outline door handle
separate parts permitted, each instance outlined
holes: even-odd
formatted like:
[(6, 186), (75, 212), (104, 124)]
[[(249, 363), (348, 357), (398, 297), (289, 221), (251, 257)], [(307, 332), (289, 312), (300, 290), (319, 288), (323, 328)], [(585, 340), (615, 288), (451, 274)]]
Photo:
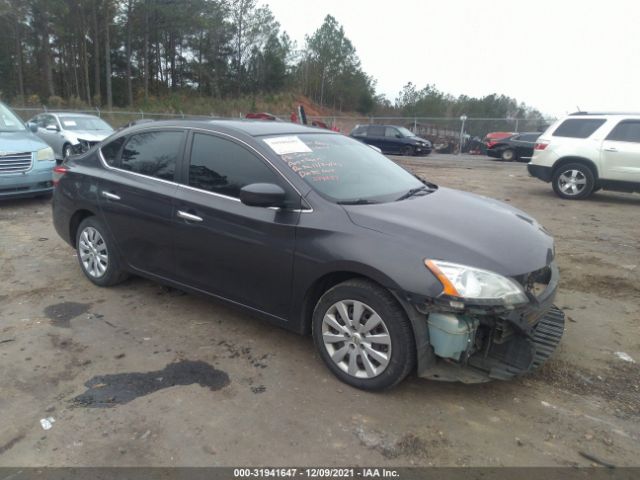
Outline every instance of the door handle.
[(121, 197), (117, 195), (106, 191), (102, 191), (102, 195), (106, 198), (112, 200), (118, 201), (122, 198)]
[(613, 147), (608, 147), (604, 149), (605, 151), (610, 152), (618, 152), (617, 148)]
[(185, 220), (195, 222), (202, 222), (203, 218), (193, 214), (180, 210), (178, 210), (177, 215), (179, 217)]

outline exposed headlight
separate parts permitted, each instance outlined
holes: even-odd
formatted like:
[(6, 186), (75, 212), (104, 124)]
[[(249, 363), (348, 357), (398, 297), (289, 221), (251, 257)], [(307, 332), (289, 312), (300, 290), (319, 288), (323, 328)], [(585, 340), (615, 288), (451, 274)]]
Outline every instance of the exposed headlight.
[(39, 161), (54, 161), (55, 157), (53, 149), (49, 147), (36, 151), (36, 160)]
[(508, 306), (527, 303), (528, 299), (522, 287), (516, 282), (499, 274), (490, 271), (438, 260), (425, 260), (425, 265), (438, 279), (443, 285), (445, 294), (453, 297), (457, 297), (463, 301), (467, 300), (483, 304), (495, 304)]

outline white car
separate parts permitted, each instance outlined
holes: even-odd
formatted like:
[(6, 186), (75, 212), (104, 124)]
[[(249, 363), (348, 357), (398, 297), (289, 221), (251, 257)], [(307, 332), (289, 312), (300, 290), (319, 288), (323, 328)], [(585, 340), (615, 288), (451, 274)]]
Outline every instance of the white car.
[(531, 175), (546, 182), (551, 182), (556, 195), (566, 199), (583, 199), (600, 189), (630, 192), (640, 192), (640, 114), (602, 113), (578, 112), (554, 123), (540, 136), (535, 145), (533, 157), (528, 165), (528, 170)]
[(66, 112), (53, 112), (40, 114), (32, 118), (28, 123), (38, 136), (50, 146), (54, 151), (57, 160), (63, 160), (73, 153), (75, 146), (80, 146), (80, 151), (88, 150), (92, 146), (101, 141), (113, 133), (113, 128), (99, 117), (87, 114)]

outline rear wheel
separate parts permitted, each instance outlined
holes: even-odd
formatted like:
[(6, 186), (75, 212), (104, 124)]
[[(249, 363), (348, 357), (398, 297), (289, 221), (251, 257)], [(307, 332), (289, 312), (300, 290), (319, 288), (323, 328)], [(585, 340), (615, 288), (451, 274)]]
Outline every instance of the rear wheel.
[(505, 161), (510, 162), (516, 160), (516, 155), (513, 149), (506, 149), (502, 151), (501, 156), (502, 160)]
[(594, 174), (590, 168), (582, 164), (572, 163), (561, 166), (555, 171), (552, 180), (552, 185), (555, 193), (562, 198), (567, 199), (582, 199), (586, 198), (593, 193), (595, 185)]
[(121, 282), (127, 278), (127, 273), (123, 271), (114, 249), (114, 243), (103, 223), (93, 216), (85, 219), (81, 222), (77, 230), (76, 241), (77, 256), (82, 270), (85, 275), (90, 281), (99, 286), (110, 286)]
[(328, 368), (342, 381), (357, 388), (368, 390), (379, 390), (389, 388), (401, 382), (414, 367), (416, 357), (415, 344), (411, 325), (405, 313), (390, 292), (374, 283), (363, 279), (356, 279), (344, 282), (328, 290), (318, 301), (313, 314), (313, 334), (316, 347)]

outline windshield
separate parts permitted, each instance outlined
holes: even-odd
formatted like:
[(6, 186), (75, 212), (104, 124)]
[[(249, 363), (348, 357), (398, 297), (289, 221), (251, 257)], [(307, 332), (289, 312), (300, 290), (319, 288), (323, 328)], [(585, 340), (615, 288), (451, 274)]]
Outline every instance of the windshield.
[(290, 169), (295, 172), (316, 191), (326, 198), (339, 203), (376, 203), (396, 200), (410, 190), (425, 186), (422, 182), (392, 161), (363, 143), (341, 135), (321, 134), (302, 134), (294, 136), (280, 136), (263, 139)]
[(59, 118), (64, 130), (78, 131), (81, 130), (85, 131), (90, 130), (102, 130), (113, 131), (112, 127), (98, 117), (84, 116), (79, 116), (75, 117), (71, 116), (61, 116)]
[(412, 132), (406, 128), (402, 127), (397, 127), (397, 128), (403, 137), (415, 137), (416, 135)]
[(0, 132), (7, 132), (24, 131), (25, 129), (24, 123), (8, 108), (4, 105), (0, 103)]

